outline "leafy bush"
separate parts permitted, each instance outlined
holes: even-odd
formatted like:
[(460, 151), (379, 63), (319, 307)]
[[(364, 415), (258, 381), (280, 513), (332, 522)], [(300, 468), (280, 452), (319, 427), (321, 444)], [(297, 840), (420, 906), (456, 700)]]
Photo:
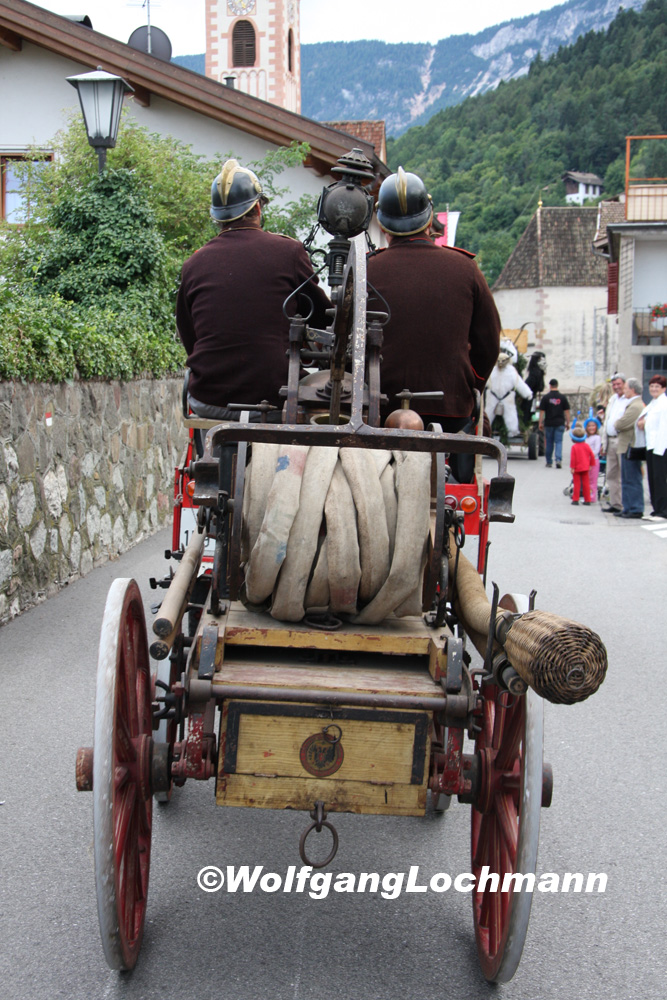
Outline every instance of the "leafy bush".
[[(89, 146), (81, 118), (76, 115), (54, 142), (55, 162), (46, 167), (36, 159), (23, 165), (22, 191), (31, 211), (23, 226), (2, 226), (0, 241), (0, 380), (57, 381), (78, 378), (128, 379), (142, 375), (160, 376), (182, 369), (186, 355), (176, 335), (174, 312), (179, 273), (183, 260), (216, 234), (209, 215), (211, 181), (229, 154), (208, 162), (174, 138), (151, 133), (124, 114), (116, 148), (108, 152), (108, 169), (99, 176), (96, 156)], [(306, 197), (286, 202), (287, 189), (278, 186), (277, 179), (284, 169), (301, 163), (309, 151), (307, 145), (295, 143), (288, 149), (270, 152), (263, 161), (253, 164), (271, 201), (267, 209), (267, 228), (296, 237), (306, 231), (314, 218), (314, 199)]]
[(154, 214), (142, 198), (138, 178), (127, 169), (108, 171), (92, 178), (86, 185), (54, 205), (49, 212), (46, 220), (50, 230), (49, 237), (39, 245), (39, 258), (32, 265), (37, 291), (44, 295), (58, 294), (67, 300), (84, 303), (106, 296), (110, 290), (125, 291), (134, 284), (146, 285), (161, 274), (165, 260), (164, 238), (158, 231)]

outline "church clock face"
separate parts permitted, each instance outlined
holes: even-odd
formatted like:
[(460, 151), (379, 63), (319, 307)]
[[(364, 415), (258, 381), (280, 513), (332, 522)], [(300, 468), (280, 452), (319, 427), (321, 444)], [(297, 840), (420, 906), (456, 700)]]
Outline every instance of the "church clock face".
[(255, 14), (256, 0), (227, 0), (227, 8), (228, 14), (234, 16)]

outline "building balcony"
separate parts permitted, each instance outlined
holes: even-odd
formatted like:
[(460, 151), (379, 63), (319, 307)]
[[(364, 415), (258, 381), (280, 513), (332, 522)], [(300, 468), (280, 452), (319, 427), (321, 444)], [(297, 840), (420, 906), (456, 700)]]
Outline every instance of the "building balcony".
[(663, 148), (667, 143), (667, 135), (647, 136), (626, 136), (626, 182), (625, 186), (626, 202), (626, 210), (625, 217), (627, 222), (667, 222), (667, 177), (633, 176), (632, 143), (640, 143), (633, 148), (640, 158), (634, 162), (643, 164), (642, 149), (646, 151), (646, 163), (650, 163), (652, 158), (650, 154), (656, 150), (663, 151), (654, 144), (661, 143)]
[(653, 317), (651, 308), (633, 310), (632, 323), (632, 346), (661, 347), (667, 346), (667, 317)]
[(662, 222), (667, 221), (667, 183), (657, 178), (655, 183), (643, 183), (629, 184), (626, 197), (626, 221), (631, 222)]

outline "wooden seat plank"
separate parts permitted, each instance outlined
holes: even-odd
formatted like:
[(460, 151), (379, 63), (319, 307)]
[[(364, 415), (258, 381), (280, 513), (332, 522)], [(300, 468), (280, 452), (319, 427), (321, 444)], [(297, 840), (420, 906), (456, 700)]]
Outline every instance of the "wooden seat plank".
[(282, 687), (286, 688), (343, 691), (424, 697), (437, 697), (442, 695), (442, 688), (433, 680), (426, 667), (421, 670), (408, 670), (359, 667), (272, 664), (266, 661), (235, 663), (233, 659), (224, 662), (213, 678), (213, 684), (241, 685), (251, 687)]

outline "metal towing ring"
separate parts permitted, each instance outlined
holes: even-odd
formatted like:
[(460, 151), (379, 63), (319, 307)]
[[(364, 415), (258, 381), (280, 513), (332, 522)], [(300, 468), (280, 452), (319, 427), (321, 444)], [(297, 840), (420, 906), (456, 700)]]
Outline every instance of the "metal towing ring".
[[(305, 830), (301, 836), (299, 846), (299, 853), (304, 864), (316, 868), (323, 868), (330, 864), (336, 856), (339, 841), (338, 834), (334, 826), (325, 818), (324, 803), (321, 799), (315, 803), (315, 808), (309, 813), (314, 820)], [(317, 862), (310, 860), (305, 852), (305, 846), (307, 838), (314, 828), (319, 834), (324, 826), (331, 831), (333, 842), (331, 850), (329, 854), (323, 861)]]

